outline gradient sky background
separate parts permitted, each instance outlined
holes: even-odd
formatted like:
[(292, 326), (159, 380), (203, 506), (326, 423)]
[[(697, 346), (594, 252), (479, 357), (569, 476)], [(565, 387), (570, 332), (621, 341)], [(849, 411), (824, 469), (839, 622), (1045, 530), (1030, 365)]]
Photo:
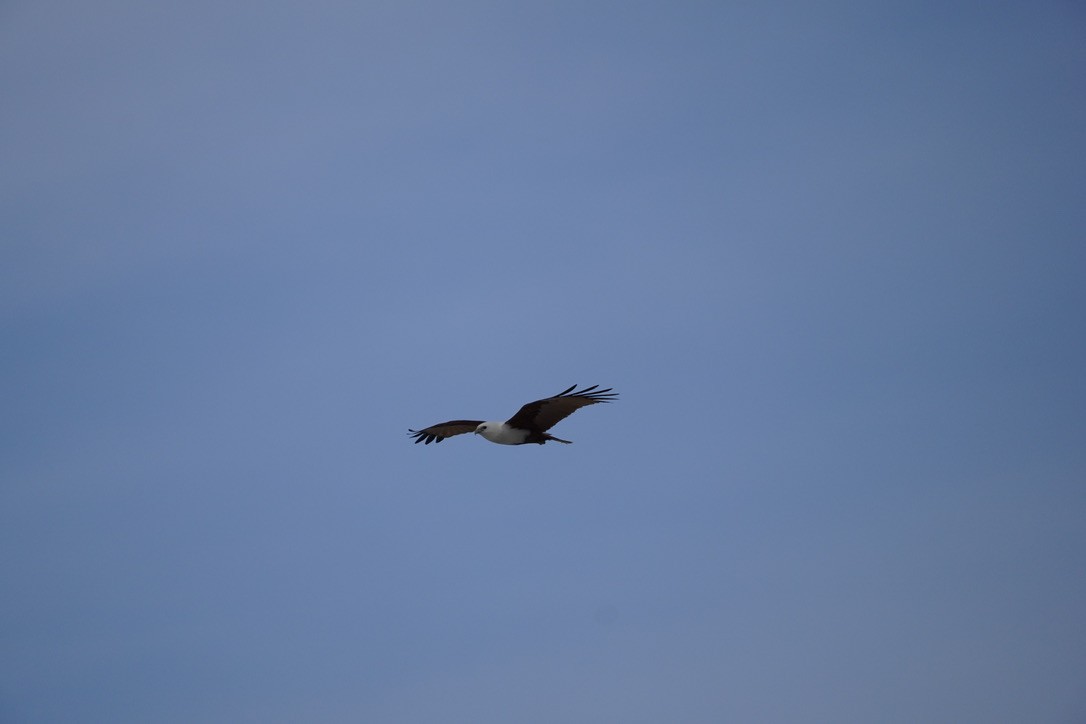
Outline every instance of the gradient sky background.
[[(1077, 2), (380, 2), (9, 2), (0, 5), (0, 284), (2, 403), (0, 450), (0, 720), (7, 722), (1083, 722), (1086, 705), (1086, 13)], [(413, 446), (405, 430), (457, 417), (507, 418), (523, 403), (576, 384), (614, 386), (622, 400), (581, 411), (555, 429), (576, 444), (503, 448), (473, 437)]]

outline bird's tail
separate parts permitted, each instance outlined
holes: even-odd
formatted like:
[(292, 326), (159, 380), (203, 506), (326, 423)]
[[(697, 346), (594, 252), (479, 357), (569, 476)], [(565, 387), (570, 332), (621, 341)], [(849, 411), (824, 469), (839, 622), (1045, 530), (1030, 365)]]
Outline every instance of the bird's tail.
[(561, 439), (549, 434), (550, 433), (545, 433), (545, 440), (559, 442), (565, 444), (572, 444), (572, 441)]

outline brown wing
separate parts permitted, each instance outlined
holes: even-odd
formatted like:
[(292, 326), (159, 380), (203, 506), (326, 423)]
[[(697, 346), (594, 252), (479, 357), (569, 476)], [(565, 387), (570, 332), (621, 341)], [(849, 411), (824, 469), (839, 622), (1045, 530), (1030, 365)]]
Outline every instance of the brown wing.
[(466, 433), (473, 432), (482, 421), (462, 420), (455, 420), (434, 425), (419, 431), (409, 429), (409, 435), (415, 438), (415, 443), (423, 442), (427, 444), (434, 442), (439, 443), (449, 437)]
[(603, 402), (609, 402), (617, 398), (617, 393), (611, 392), (612, 387), (597, 391), (598, 384), (575, 392), (576, 384), (557, 395), (525, 404), (506, 424), (512, 427), (542, 432), (549, 429), (563, 419), (582, 407)]

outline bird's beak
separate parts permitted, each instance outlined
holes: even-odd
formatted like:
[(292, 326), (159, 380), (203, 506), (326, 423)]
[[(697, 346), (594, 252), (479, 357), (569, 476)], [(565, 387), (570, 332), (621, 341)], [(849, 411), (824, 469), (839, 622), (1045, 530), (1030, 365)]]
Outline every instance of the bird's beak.
[(472, 432), (475, 434), (479, 434), (479, 430), (477, 429)]

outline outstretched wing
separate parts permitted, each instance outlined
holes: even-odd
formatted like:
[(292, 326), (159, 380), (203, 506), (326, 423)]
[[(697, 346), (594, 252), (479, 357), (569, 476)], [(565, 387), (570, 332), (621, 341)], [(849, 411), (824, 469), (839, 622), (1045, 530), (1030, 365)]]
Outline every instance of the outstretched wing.
[(455, 420), (430, 426), (422, 430), (409, 430), (409, 435), (415, 438), (415, 443), (423, 442), (427, 444), (434, 442), (439, 443), (449, 437), (466, 433), (473, 432), (482, 421), (462, 420)]
[(576, 384), (557, 395), (525, 404), (506, 424), (515, 428), (541, 431), (546, 431), (563, 419), (582, 407), (603, 402), (609, 402), (617, 398), (617, 393), (611, 392), (612, 387), (597, 391), (598, 384), (575, 392)]

